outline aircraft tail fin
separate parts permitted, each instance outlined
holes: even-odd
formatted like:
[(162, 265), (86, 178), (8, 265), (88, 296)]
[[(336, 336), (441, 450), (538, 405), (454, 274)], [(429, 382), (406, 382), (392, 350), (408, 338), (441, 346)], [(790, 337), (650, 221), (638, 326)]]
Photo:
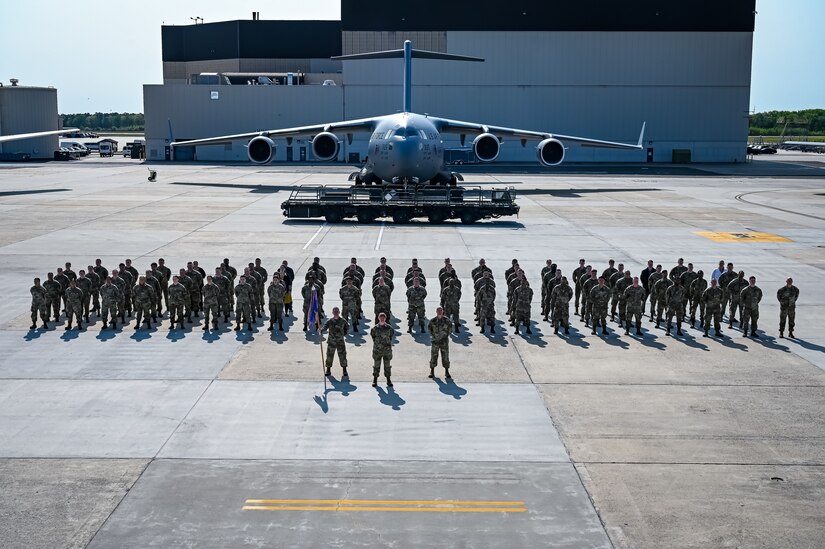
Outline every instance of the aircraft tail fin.
[(359, 60), (403, 58), (404, 62), (403, 103), (403, 112), (411, 112), (412, 62), (412, 58), (443, 60), (464, 61), (483, 62), (484, 58), (413, 49), (411, 41), (405, 41), (403, 49), (390, 50), (338, 56), (331, 58), (335, 60)]

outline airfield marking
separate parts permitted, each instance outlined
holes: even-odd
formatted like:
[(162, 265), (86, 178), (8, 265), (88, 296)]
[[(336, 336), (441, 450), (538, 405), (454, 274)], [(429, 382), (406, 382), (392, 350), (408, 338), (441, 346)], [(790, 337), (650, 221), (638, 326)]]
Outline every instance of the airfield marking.
[(385, 228), (385, 222), (382, 222), (378, 237), (374, 248), (376, 251), (379, 250), (383, 236)]
[(327, 223), (323, 223), (314, 234), (307, 242), (302, 249), (306, 250), (320, 233), (327, 225)]
[(517, 513), (528, 512), (524, 502), (516, 501), (471, 501), (449, 500), (319, 500), (307, 499), (303, 500), (285, 499), (247, 499), (241, 510), (292, 511), (340, 511), (403, 512), (440, 512), (463, 513)]
[(694, 232), (697, 234), (715, 242), (756, 242), (760, 243), (769, 242), (793, 242), (792, 240), (775, 234), (749, 231), (741, 232)]

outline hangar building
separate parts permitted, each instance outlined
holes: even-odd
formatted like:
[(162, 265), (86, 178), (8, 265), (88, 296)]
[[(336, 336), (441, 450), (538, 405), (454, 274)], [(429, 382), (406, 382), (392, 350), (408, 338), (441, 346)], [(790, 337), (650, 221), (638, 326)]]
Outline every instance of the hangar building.
[[(12, 85), (0, 85), (0, 135), (7, 135), (59, 130), (59, 123), (57, 93), (56, 88), (42, 87), (22, 86), (13, 81)], [(0, 154), (26, 153), (33, 159), (51, 159), (58, 148), (58, 135), (0, 143)]]
[[(672, 162), (675, 152), (696, 162), (742, 162), (746, 154), (755, 0), (653, 0), (578, 2), (551, 0), (519, 0), (503, 3), (493, 0), (420, 0), (406, 4), (371, 0), (341, 0), (341, 21), (263, 21), (258, 19), (162, 27), (163, 84), (143, 86), (148, 159), (169, 159), (168, 142), (396, 113), (402, 108), (402, 60), (330, 61), (330, 56), (399, 48), (409, 38), (415, 48), (482, 57), (485, 63), (414, 59), (413, 67), (413, 111), (437, 116), (540, 131), (635, 143), (643, 120), (647, 122), (644, 152), (629, 152), (569, 146), (566, 162)], [(177, 160), (246, 161), (244, 142), (176, 150)], [(499, 161), (536, 162), (534, 145), (504, 140)], [(279, 142), (275, 161), (313, 160), (307, 141)], [(364, 158), (368, 135), (355, 135), (351, 143), (344, 139), (338, 161)], [(445, 147), (461, 147), (457, 136), (445, 138)]]

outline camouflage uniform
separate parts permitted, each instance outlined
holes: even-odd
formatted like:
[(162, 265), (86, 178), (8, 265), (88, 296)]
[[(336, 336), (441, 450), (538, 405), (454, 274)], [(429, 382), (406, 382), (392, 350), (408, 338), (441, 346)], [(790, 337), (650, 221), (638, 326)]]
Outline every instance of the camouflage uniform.
[(653, 287), (653, 290), (651, 294), (651, 300), (655, 295), (656, 307), (656, 326), (658, 327), (662, 319), (663, 314), (665, 311), (667, 304), (666, 294), (668, 289), (673, 285), (673, 282), (663, 276), (657, 281)]
[(353, 329), (357, 329), (358, 321), (359, 306), (361, 291), (355, 284), (355, 278), (351, 286), (344, 285), (339, 291), (339, 296), (342, 302), (341, 311), (341, 317), (352, 324)]
[(124, 294), (124, 304), (123, 306), (126, 313), (131, 317), (133, 309), (132, 302), (132, 288), (137, 282), (137, 280), (133, 279), (131, 275), (125, 268), (119, 272), (119, 276), (125, 283), (125, 287), (121, 288)]
[(723, 291), (723, 298), (721, 302), (721, 305), (723, 313), (727, 311), (730, 298), (728, 287), (731, 282), (737, 278), (737, 272), (730, 270), (732, 271), (726, 271), (720, 275), (718, 282), (718, 287)]
[(449, 373), (450, 364), (449, 353), (449, 347), (450, 337), (453, 327), (452, 323), (445, 315), (440, 318), (436, 316), (429, 321), (428, 329), (431, 339), (431, 352), (430, 363), (431, 377), (438, 362), (439, 352), (441, 355), (441, 361), (446, 373), (447, 378), (451, 377)]
[(626, 289), (632, 286), (633, 278), (623, 275), (616, 283), (613, 288), (613, 303), (619, 302), (618, 303), (619, 326), (622, 326), (627, 320), (627, 303), (625, 293)]
[(42, 283), (42, 285), (46, 292), (47, 306), (47, 316), (51, 315), (49, 310), (53, 311), (55, 321), (59, 320), (60, 312), (61, 289), (58, 281), (48, 279)]
[(370, 331), (370, 335), (373, 340), (373, 346), (372, 355), (374, 363), (373, 366), (373, 376), (376, 380), (379, 374), (382, 361), (384, 368), (384, 375), (389, 380), (391, 375), (392, 341), (394, 334), (393, 328), (388, 324), (381, 325), (377, 323)]
[[(619, 281), (624, 279), (624, 271), (620, 269), (612, 275), (606, 285), (611, 289), (611, 297), (610, 312), (611, 320), (614, 320), (617, 313), (617, 311), (621, 294), (616, 291), (616, 286)], [(621, 325), (621, 314), (619, 324)]]
[(82, 313), (86, 322), (89, 322), (90, 303), (93, 290), (93, 284), (91, 279), (86, 276), (76, 278), (76, 284), (78, 288), (80, 288), (83, 293), (82, 304)]
[(182, 329), (184, 326), (184, 311), (190, 302), (189, 293), (185, 285), (179, 282), (174, 284), (174, 282), (167, 287), (168, 296), (167, 306), (169, 310), (171, 324), (169, 329), (173, 329), (176, 323), (180, 323)]
[(413, 325), (417, 317), (421, 329), (423, 332), (425, 321), (425, 305), (424, 301), (427, 295), (426, 289), (422, 286), (416, 287), (412, 286), (408, 288), (406, 293), (408, 302), (408, 331), (411, 331)]
[(193, 299), (192, 295), (194, 291), (194, 282), (191, 277), (185, 274), (178, 274), (179, 283), (186, 289), (186, 300), (183, 304), (184, 314), (188, 322), (192, 323), (192, 307)]
[(688, 305), (690, 305), (690, 310), (696, 310), (693, 306), (693, 295), (691, 289), (692, 284), (699, 276), (697, 271), (686, 270), (680, 277), (681, 284), (685, 291), (683, 310), (683, 316), (687, 316), (688, 309)]
[(795, 325), (795, 304), (799, 297), (799, 291), (797, 287), (793, 285), (789, 287), (785, 285), (777, 291), (777, 299), (780, 304), (780, 336), (783, 336), (787, 318), (789, 334), (792, 338)]
[(265, 295), (268, 290), (266, 283), (269, 278), (267, 270), (262, 266), (254, 266), (253, 271), (259, 275), (260, 283), (258, 287), (259, 291), (259, 299), (262, 310), (264, 307), (266, 302)]
[(157, 315), (162, 317), (163, 313), (163, 301), (165, 298), (167, 310), (169, 308), (168, 293), (168, 286), (170, 282), (159, 268), (151, 270), (152, 277), (156, 279), (158, 283), (159, 289), (156, 296), (156, 303), (155, 307)]
[(207, 282), (203, 287), (201, 295), (203, 300), (204, 320), (204, 329), (208, 329), (211, 315), (215, 329), (217, 326), (219, 315), (219, 296), (221, 292), (221, 288), (216, 284), (215, 285), (214, 280), (211, 283)]
[(671, 281), (675, 283), (677, 279), (681, 280), (681, 277), (683, 273), (687, 272), (688, 267), (684, 265), (678, 265), (678, 264), (672, 268), (669, 273), (669, 277)]
[(101, 309), (101, 305), (99, 297), (100, 289), (104, 284), (106, 280), (110, 273), (106, 268), (102, 266), (96, 266), (91, 269), (91, 272), (94, 272), (97, 276), (98, 280), (96, 292), (93, 296), (93, 303), (94, 309), (98, 311), (98, 316), (100, 316)]
[(543, 305), (544, 320), (547, 321), (550, 315), (550, 322), (554, 322), (554, 312), (553, 291), (556, 286), (560, 284), (562, 279), (560, 271), (556, 270), (553, 274), (553, 276), (548, 279), (544, 285), (545, 287), (545, 293)]
[(91, 288), (90, 295), (92, 299), (92, 303), (91, 304), (92, 310), (99, 312), (100, 307), (99, 298), (99, 289), (103, 282), (93, 268), (90, 268), (86, 273), (86, 277), (90, 279), (91, 284)]
[(38, 286), (33, 286), (29, 289), (32, 296), (31, 311), (32, 329), (36, 328), (37, 313), (39, 313), (44, 326), (47, 328), (49, 303), (47, 292), (43, 285)]
[(702, 301), (702, 296), (704, 292), (708, 287), (708, 281), (703, 277), (699, 277), (697, 276), (691, 283), (689, 287), (690, 301), (690, 322), (692, 327), (696, 321), (696, 310), (699, 309), (699, 319), (700, 325), (704, 325), (705, 311), (705, 307)]
[(133, 289), (135, 312), (136, 319), (135, 330), (141, 327), (141, 319), (145, 318), (146, 325), (150, 326), (150, 318), (152, 315), (154, 305), (157, 300), (154, 288), (150, 284), (146, 283), (142, 284), (138, 283)]
[(598, 285), (598, 278), (591, 278), (584, 281), (582, 285), (582, 315), (581, 317), (586, 326), (590, 322), (593, 316), (593, 304), (590, 297), (592, 289)]
[(260, 276), (255, 273), (250, 272), (249, 274), (245, 274), (245, 283), (251, 288), (251, 292), (249, 296), (250, 307), (253, 317), (261, 317), (261, 304), (259, 301), (259, 293), (258, 286), (260, 282), (257, 277)]
[[(172, 272), (170, 268), (165, 265), (158, 265), (157, 270), (162, 276), (160, 277), (153, 272), (153, 274), (160, 282), (167, 310), (170, 308), (168, 288), (172, 283)], [(161, 308), (159, 308), (157, 313), (161, 314)]]
[(477, 298), (479, 317), (479, 324), (481, 327), (481, 333), (485, 332), (485, 326), (489, 325), (491, 329), (491, 333), (495, 333), (495, 301), (496, 293), (494, 285), (482, 285), (477, 294)]
[(655, 290), (655, 285), (662, 277), (662, 273), (657, 271), (650, 274), (648, 281), (648, 294), (650, 301), (650, 322), (654, 321), (654, 317), (656, 316), (657, 306), (657, 295), (654, 290)]
[(563, 326), (566, 334), (569, 333), (569, 304), (573, 296), (573, 289), (564, 281), (555, 286), (551, 291), (550, 300), (552, 304), (552, 316), (554, 333), (558, 333), (559, 325)]
[(384, 312), (388, 322), (391, 317), (390, 307), (391, 295), (391, 290), (389, 286), (385, 284), (384, 286), (376, 285), (378, 286), (373, 287), (373, 296), (375, 301), (374, 310), (376, 321), (380, 312)]
[(349, 326), (347, 320), (340, 316), (337, 319), (333, 317), (328, 319), (322, 327), (322, 331), (328, 331), (326, 359), (325, 362), (327, 376), (329, 375), (334, 359), (335, 354), (337, 351), (340, 364), (343, 370), (344, 375), (347, 375), (347, 365), (348, 367), (345, 339)]
[(666, 321), (667, 327), (667, 332), (670, 333), (673, 317), (676, 316), (677, 322), (677, 334), (682, 336), (681, 327), (684, 318), (683, 309), (684, 301), (686, 292), (683, 286), (679, 283), (672, 283), (665, 293), (665, 300), (667, 304), (667, 317)]
[(202, 293), (202, 289), (204, 285), (204, 280), (199, 271), (193, 268), (186, 273), (193, 282), (192, 292), (190, 294), (191, 308), (196, 314), (203, 309), (202, 304), (203, 298)]
[(286, 287), (282, 281), (278, 280), (273, 280), (267, 288), (267, 295), (269, 303), (270, 329), (274, 328), (274, 323), (277, 322), (279, 326), (279, 330), (283, 331), (284, 298), (286, 294)]
[(722, 314), (722, 305), (724, 301), (724, 292), (719, 286), (707, 288), (702, 294), (701, 301), (704, 308), (704, 320), (703, 324), (704, 334), (707, 335), (710, 327), (711, 319), (713, 319), (716, 335), (720, 334)]
[(759, 304), (763, 295), (761, 289), (757, 286), (753, 286), (747, 285), (740, 293), (740, 299), (742, 327), (743, 335), (748, 335), (748, 331), (749, 325), (751, 335), (755, 336), (758, 328), (759, 308)]
[(154, 299), (151, 304), (150, 309), (151, 316), (153, 321), (157, 321), (157, 316), (160, 311), (160, 301), (162, 297), (162, 291), (158, 280), (150, 271), (145, 276), (146, 283), (151, 287), (153, 291), (152, 295)]
[(584, 282), (582, 279), (586, 274), (586, 267), (580, 266), (573, 271), (572, 276), (573, 283), (575, 287), (575, 313), (577, 314), (579, 309), (580, 297), (582, 292), (582, 288), (581, 283)]
[(729, 327), (732, 328), (732, 323), (735, 322), (737, 309), (739, 312), (740, 319), (741, 321), (742, 309), (740, 299), (741, 291), (748, 285), (748, 281), (743, 277), (738, 277), (728, 284), (728, 298), (730, 303), (729, 318)]
[(460, 287), (456, 285), (457, 279), (448, 279), (441, 294), (441, 305), (444, 309), (444, 316), (451, 318), (456, 334), (459, 330), (460, 322), (459, 314), (460, 308), (460, 300), (462, 293)]
[(635, 287), (631, 285), (624, 290), (623, 297), (625, 308), (624, 318), (625, 334), (629, 334), (629, 331), (635, 316), (635, 326), (637, 335), (641, 335), (641, 320), (644, 315), (644, 307), (646, 292), (643, 286), (640, 285)]
[(252, 308), (252, 301), (254, 297), (250, 294), (251, 286), (244, 282), (240, 282), (234, 287), (235, 302), (236, 330), (240, 330), (240, 324), (245, 323), (251, 328), (253, 311)]
[(64, 311), (66, 308), (65, 295), (65, 291), (69, 285), (69, 277), (62, 273), (59, 273), (54, 276), (54, 280), (58, 282), (60, 286), (60, 302), (62, 303)]
[(109, 314), (111, 314), (113, 327), (116, 327), (117, 310), (118, 304), (122, 298), (120, 290), (117, 285), (113, 284), (103, 284), (100, 289), (103, 325), (104, 329), (106, 327)]
[(522, 284), (515, 289), (513, 293), (513, 305), (516, 331), (518, 331), (520, 324), (525, 324), (528, 334), (532, 334), (531, 327), (531, 308), (533, 296), (533, 289), (526, 284)]
[(598, 326), (601, 325), (604, 334), (608, 333), (606, 323), (608, 309), (608, 305), (612, 291), (607, 285), (602, 286), (597, 284), (589, 290), (588, 304), (592, 311), (593, 320), (592, 329), (592, 334), (595, 334)]
[(220, 291), (218, 297), (219, 313), (224, 316), (224, 322), (228, 322), (232, 310), (230, 304), (230, 295), (233, 295), (233, 290), (232, 281), (226, 275), (222, 274), (221, 276), (213, 275), (213, 282), (218, 286)]
[(118, 287), (120, 292), (118, 296), (118, 316), (120, 316), (122, 322), (125, 322), (125, 302), (127, 290), (127, 283), (122, 277), (118, 276), (116, 277), (112, 277), (112, 284)]

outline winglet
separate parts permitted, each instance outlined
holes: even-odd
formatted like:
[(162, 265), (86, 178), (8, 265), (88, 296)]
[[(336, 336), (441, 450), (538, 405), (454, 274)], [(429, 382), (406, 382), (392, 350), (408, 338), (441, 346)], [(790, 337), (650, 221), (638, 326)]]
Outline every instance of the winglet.
[(645, 131), (646, 121), (644, 121), (642, 126), (637, 146), (642, 149), (643, 145), (644, 133)]

